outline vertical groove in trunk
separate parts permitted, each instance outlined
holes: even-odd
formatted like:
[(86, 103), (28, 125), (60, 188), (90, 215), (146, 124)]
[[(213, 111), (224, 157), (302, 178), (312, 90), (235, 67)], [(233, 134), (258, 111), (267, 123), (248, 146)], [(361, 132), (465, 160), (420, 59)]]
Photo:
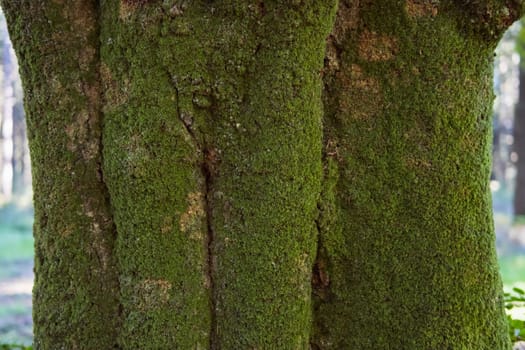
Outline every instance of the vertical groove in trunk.
[[(211, 198), (211, 191), (213, 179), (212, 177), (213, 161), (214, 156), (212, 151), (205, 148), (204, 141), (199, 139), (197, 132), (194, 125), (195, 121), (192, 116), (186, 113), (182, 113), (178, 102), (177, 105), (177, 116), (182, 122), (186, 130), (197, 147), (199, 152), (202, 156), (200, 167), (204, 181), (203, 188), (204, 210), (206, 218), (206, 238), (205, 243), (206, 249), (206, 265), (207, 263), (206, 277), (207, 285), (210, 290), (209, 294), (210, 302), (210, 322), (209, 349), (212, 350), (219, 348), (217, 344), (216, 300), (216, 292), (214, 278), (216, 267), (215, 257), (213, 251), (213, 247), (215, 240), (215, 236), (213, 230)], [(177, 102), (180, 101), (179, 89), (177, 79), (171, 81), (175, 90)]]
[[(102, 39), (103, 75), (106, 86), (104, 163), (119, 233), (117, 251), (120, 269), (124, 323), (121, 341), (124, 347), (142, 347), (147, 339), (154, 339), (155, 346), (173, 346), (188, 348), (206, 343), (213, 348), (277, 347), (300, 348), (308, 345), (311, 318), (310, 279), (316, 244), (314, 222), (320, 183), (321, 119), (321, 85), (318, 75), (322, 65), (324, 38), (331, 25), (334, 4), (279, 5), (236, 1), (222, 4), (198, 3), (182, 5), (159, 5), (114, 1), (105, 3)], [(170, 214), (181, 227), (173, 227), (163, 236), (158, 229)]]
[(198, 89), (198, 79), (206, 75), (201, 44), (202, 33), (206, 28), (203, 7), (198, 3), (174, 9), (173, 5), (114, 0), (104, 2), (102, 12), (102, 69), (105, 86), (104, 171), (111, 196), (118, 233), (116, 250), (121, 284), (121, 299), (123, 310), (123, 324), (119, 341), (123, 348), (135, 349), (150, 348), (204, 349), (209, 347), (212, 316), (210, 298), (212, 294), (208, 268), (207, 178), (202, 164), (204, 156), (201, 120), (209, 114), (195, 106), (194, 89)]
[(203, 160), (202, 169), (205, 180), (205, 189), (204, 193), (206, 217), (207, 239), (206, 243), (207, 247), (207, 276), (210, 292), (210, 312), (211, 316), (210, 325), (210, 343), (209, 350), (215, 350), (220, 349), (217, 333), (217, 318), (216, 311), (217, 307), (216, 298), (216, 284), (215, 280), (216, 266), (216, 257), (214, 253), (215, 236), (213, 226), (213, 209), (211, 204), (212, 194), (211, 190), (213, 181), (212, 176), (212, 166), (209, 162), (213, 156), (207, 150), (203, 150)]
[[(492, 42), (484, 42), (455, 22), (461, 17), (455, 8), (446, 3), (438, 4), (408, 0), (402, 3), (387, 1), (363, 2), (341, 1), (335, 28), (328, 42), (325, 81), (325, 145), (327, 178), (337, 183), (332, 191), (328, 190), (322, 205), (329, 208), (326, 228), (321, 233), (326, 259), (328, 288), (321, 296), (314, 293), (315, 309), (314, 345), (321, 349), (359, 348), (426, 349), (469, 348), (484, 349), (505, 349), (509, 347), (494, 245), (494, 237), (488, 181), (490, 161)], [(388, 12), (388, 22), (381, 17)]]

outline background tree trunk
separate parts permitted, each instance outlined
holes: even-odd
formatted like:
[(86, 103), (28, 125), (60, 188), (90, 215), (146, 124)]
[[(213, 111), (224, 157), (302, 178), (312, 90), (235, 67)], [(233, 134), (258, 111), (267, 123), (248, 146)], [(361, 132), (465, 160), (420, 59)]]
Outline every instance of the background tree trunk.
[(516, 163), (515, 163), (517, 172), (516, 175), (516, 182), (514, 194), (514, 214), (516, 217), (521, 216), (525, 216), (525, 137), (525, 71), (523, 67), (525, 63), (521, 63), (520, 68), (520, 87), (519, 98), (516, 107), (516, 111), (513, 128), (514, 141), (513, 146), (513, 151), (517, 156)]
[(13, 199), (12, 195), (23, 195), (24, 190), (31, 187), (29, 156), (23, 107), (20, 101), (22, 100), (22, 90), (18, 76), (18, 67), (13, 49), (8, 34), (3, 13), (0, 16), (0, 21), (3, 25), (0, 34), (0, 54), (2, 58), (2, 67), (0, 78), (2, 91), (1, 108), (2, 112), (0, 146), (2, 156), (0, 162), (1, 186), (0, 185), (1, 202), (6, 203)]
[(522, 18), (522, 27), (516, 39), (516, 47), (520, 57), (519, 93), (515, 111), (513, 130), (514, 141), (512, 151), (517, 155), (517, 159), (514, 160), (517, 172), (516, 175), (516, 181), (514, 193), (514, 214), (516, 217), (525, 216), (525, 131), (525, 28), (523, 28), (525, 22)]
[[(41, 349), (62, 348), (298, 349), (453, 348), (506, 349), (508, 343), (495, 255), (488, 186), (491, 82), (491, 54), (499, 32), (519, 14), (513, 7), (504, 12), (492, 6), (406, 1), (340, 2), (336, 20), (336, 1), (125, 1), (2, 1), (20, 63), (25, 92), (34, 175), (36, 226), (35, 344)], [(463, 25), (465, 12), (472, 16)]]

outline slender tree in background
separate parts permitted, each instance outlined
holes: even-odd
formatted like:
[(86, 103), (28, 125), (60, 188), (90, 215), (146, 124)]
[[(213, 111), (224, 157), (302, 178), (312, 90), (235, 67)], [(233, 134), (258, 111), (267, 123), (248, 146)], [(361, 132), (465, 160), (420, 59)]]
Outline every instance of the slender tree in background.
[[(516, 106), (513, 131), (514, 136), (513, 151), (515, 155), (516, 175), (516, 182), (514, 194), (514, 213), (516, 217), (525, 216), (525, 30), (523, 26), (517, 37), (516, 42), (517, 50), (520, 56), (519, 75), (520, 86), (519, 91), (519, 97)], [(522, 26), (525, 21), (522, 18)]]
[(27, 143), (26, 128), (22, 103), (22, 93), (15, 55), (9, 39), (3, 14), (0, 14), (0, 54), (2, 63), (0, 77), (1, 91), (2, 95), (0, 101), (1, 114), (0, 131), (0, 201), (3, 203), (12, 199), (12, 195), (22, 195), (31, 186), (29, 156), (29, 151)]
[(493, 49), (503, 31), (522, 14), (522, 3), (494, 1), (354, 1), (268, 0), (188, 1), (122, 0), (90, 1), (2, 0), (18, 58), (25, 92), (35, 197), (36, 278), (34, 292), (35, 345), (40, 349), (309, 349), (505, 349), (509, 348), (495, 253), (489, 187)]

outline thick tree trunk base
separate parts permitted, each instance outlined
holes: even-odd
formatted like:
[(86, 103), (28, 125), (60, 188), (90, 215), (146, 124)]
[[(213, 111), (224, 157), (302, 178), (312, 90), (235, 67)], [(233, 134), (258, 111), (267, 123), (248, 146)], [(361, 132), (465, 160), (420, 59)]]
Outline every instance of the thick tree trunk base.
[(471, 4), (382, 1), (369, 2), (331, 1), (81, 1), (2, 1), (21, 63), (34, 172), (36, 223), (35, 345), (39, 349), (309, 349), (504, 349), (509, 348), (496, 261), (488, 185), (492, 51), (495, 37), (518, 9), (503, 11), (492, 2)]

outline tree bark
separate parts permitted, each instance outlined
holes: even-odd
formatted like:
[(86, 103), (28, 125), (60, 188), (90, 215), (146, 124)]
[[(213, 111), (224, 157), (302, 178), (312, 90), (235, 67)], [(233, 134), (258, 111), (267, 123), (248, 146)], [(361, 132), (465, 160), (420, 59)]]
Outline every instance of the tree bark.
[(20, 71), (25, 91), (25, 104), (33, 169), (35, 220), (34, 228), (35, 244), (35, 278), (33, 311), (35, 343), (37, 349), (108, 349), (116, 346), (121, 322), (119, 299), (119, 284), (114, 247), (116, 232), (109, 203), (109, 195), (102, 177), (101, 135), (102, 131), (101, 94), (98, 70), (98, 10), (94, 1), (75, 1), (70, 4), (48, 1), (34, 1), (10, 2), (1, 2), (10, 28), (11, 35), (20, 63)]
[[(455, 348), (508, 349), (499, 274), (497, 268), (489, 186), (492, 83), (492, 59), (495, 41), (484, 39), (485, 26), (461, 27), (462, 7), (437, 5), (427, 2), (408, 1), (404, 4), (387, 1), (377, 1), (359, 5), (354, 2), (341, 1), (335, 28), (329, 39), (325, 81), (325, 178), (321, 223), (321, 241), (316, 292), (316, 343), (319, 348), (350, 349), (354, 348), (439, 349)], [(388, 12), (388, 22), (380, 16)]]
[(420, 2), (368, 1), (204, 1), (18, 1), (2, 0), (20, 63), (25, 90), (35, 191), (36, 284), (34, 294), (35, 344), (38, 349), (163, 349), (240, 349), (453, 348), (506, 349), (508, 345), (495, 253), (488, 187), (492, 51), (503, 22), (517, 14), (517, 6), (496, 17), (496, 7), (474, 7), (492, 11), (486, 19), (476, 12), (464, 23), (465, 4)]

